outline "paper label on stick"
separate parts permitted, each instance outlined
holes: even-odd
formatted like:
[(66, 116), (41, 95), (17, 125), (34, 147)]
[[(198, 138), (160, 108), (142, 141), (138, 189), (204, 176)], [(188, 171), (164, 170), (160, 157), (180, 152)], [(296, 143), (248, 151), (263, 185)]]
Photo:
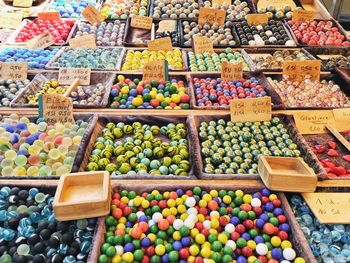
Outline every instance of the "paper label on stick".
[(34, 0), (14, 0), (13, 2), (13, 6), (18, 7), (32, 7), (33, 1)]
[(0, 79), (6, 79), (21, 80), (25, 80), (27, 79), (28, 69), (28, 64), (25, 62), (2, 62), (4, 63), (0, 63)]
[(229, 81), (241, 79), (243, 76), (243, 67), (242, 63), (230, 63), (226, 61), (223, 61), (221, 65), (221, 77), (223, 80), (227, 80)]
[(78, 36), (69, 40), (69, 46), (73, 48), (96, 48), (96, 38), (94, 34), (86, 34), (88, 35)]
[(283, 75), (287, 75), (289, 76), (289, 80), (294, 81), (302, 81), (304, 80), (306, 75), (309, 75), (311, 80), (320, 80), (321, 62), (320, 60), (307, 60), (303, 61), (284, 61), (283, 64)]
[(49, 125), (59, 123), (74, 122), (73, 111), (73, 104), (71, 99), (60, 95), (54, 94), (44, 94), (39, 101), (39, 116), (41, 115), (47, 122)]
[(15, 13), (1, 12), (0, 17), (0, 26), (1, 28), (16, 29), (22, 21), (23, 15), (22, 13)]
[(168, 78), (168, 62), (165, 60), (159, 60), (155, 61), (152, 61), (143, 66), (143, 75), (142, 79), (145, 80), (167, 80)]
[(201, 53), (205, 52), (214, 53), (213, 44), (211, 39), (201, 36), (195, 36), (192, 38), (193, 44), (193, 48), (195, 53)]
[(155, 32), (160, 33), (161, 33), (165, 31), (170, 31), (168, 32), (176, 31), (176, 20), (163, 20), (159, 22), (157, 31)]
[(266, 14), (248, 14), (247, 17), (247, 23), (250, 25), (263, 25), (268, 23), (268, 15)]
[(311, 10), (310, 10), (297, 9), (293, 11), (292, 21), (299, 21), (303, 22), (308, 21), (313, 21), (315, 19), (316, 13), (315, 11)]
[(131, 18), (131, 22), (130, 26), (134, 28), (138, 28), (142, 29), (151, 30), (153, 21), (152, 17), (140, 16), (134, 16)]
[(297, 7), (294, 1), (292, 0), (258, 0), (257, 4), (257, 8), (259, 9), (261, 8), (265, 8), (268, 6), (272, 6), (276, 8), (276, 9), (281, 8), (282, 8), (285, 6), (290, 6), (292, 9), (293, 10)]
[(332, 110), (307, 110), (309, 111), (304, 111), (296, 112), (294, 115), (295, 122), (298, 129), (301, 134), (317, 134), (328, 133), (326, 126), (329, 122), (330, 123), (334, 125), (335, 123), (334, 115)]
[(303, 198), (310, 208), (321, 224), (350, 224), (350, 197), (349, 193), (329, 192), (319, 192), (317, 193), (302, 193)]
[(36, 49), (49, 47), (55, 43), (50, 33), (46, 32), (43, 33), (28, 41), (27, 42), (26, 44), (28, 49)]
[(232, 4), (231, 0), (212, 0), (212, 6), (216, 5), (221, 6), (224, 4), (230, 5)]
[(348, 131), (350, 130), (350, 108), (342, 108), (338, 109), (333, 109), (333, 112), (336, 124), (335, 125), (337, 129), (339, 132)]
[(160, 38), (148, 41), (147, 44), (149, 51), (156, 51), (161, 50), (168, 51), (172, 51), (173, 49), (170, 37), (163, 37), (165, 38)]
[(267, 121), (271, 119), (271, 114), (272, 110), (271, 105), (271, 97), (264, 97), (260, 98), (238, 99), (231, 100), (230, 105), (231, 121), (236, 122), (243, 122), (252, 121), (250, 122), (259, 121)]
[(207, 23), (212, 24), (216, 23), (220, 25), (222, 25), (225, 23), (226, 15), (226, 10), (222, 10), (210, 8), (206, 8), (202, 7), (199, 12), (198, 24), (201, 25)]
[(38, 13), (38, 19), (43, 20), (60, 20), (60, 13), (58, 12), (41, 12), (43, 13)]
[(59, 73), (58, 82), (62, 85), (70, 85), (75, 79), (79, 79), (79, 84), (82, 85), (90, 85), (90, 83), (91, 69), (83, 68), (61, 68), (59, 69)]
[(98, 23), (96, 24), (100, 24), (103, 20), (104, 22), (104, 18), (94, 6), (90, 5), (88, 5), (82, 12), (82, 14), (87, 21), (91, 24)]

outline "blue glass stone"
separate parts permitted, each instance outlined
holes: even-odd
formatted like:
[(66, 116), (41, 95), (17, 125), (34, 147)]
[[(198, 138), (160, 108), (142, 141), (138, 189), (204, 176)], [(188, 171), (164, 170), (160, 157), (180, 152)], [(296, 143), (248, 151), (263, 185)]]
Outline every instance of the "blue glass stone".
[(7, 215), (8, 212), (5, 210), (0, 210), (0, 221), (2, 222), (7, 221), (8, 216)]
[(11, 229), (4, 229), (2, 233), (3, 237), (3, 239), (7, 241), (11, 241), (13, 238), (14, 240), (14, 238), (16, 234), (16, 232)]
[(350, 257), (350, 249), (343, 248), (343, 250), (341, 252), (342, 255), (346, 257)]
[(331, 230), (332, 240), (333, 242), (337, 242), (341, 240), (341, 233), (337, 231), (333, 230), (332, 232)]
[(37, 194), (39, 193), (39, 190), (36, 188), (32, 188), (29, 190), (29, 194), (33, 199), (36, 195)]
[(347, 263), (348, 262), (346, 258), (347, 257), (345, 257), (341, 255), (337, 255), (334, 259), (334, 262), (337, 263)]
[(92, 245), (93, 244), (89, 241), (83, 241), (80, 245), (81, 252), (87, 254), (89, 252), (90, 252)]
[(1, 210), (9, 208), (8, 207), (8, 202), (5, 200), (1, 199), (0, 202), (0, 208)]
[(68, 256), (66, 256), (63, 261), (63, 263), (75, 263), (76, 262), (76, 258), (74, 256), (70, 255)]
[(331, 245), (329, 248), (329, 250), (332, 254), (336, 256), (336, 255), (340, 254), (341, 250), (341, 248), (339, 246), (335, 245)]
[(50, 216), (52, 213), (52, 211), (50, 207), (49, 206), (45, 206), (41, 212), (41, 215), (46, 218)]
[(82, 238), (83, 240), (88, 241), (92, 241), (93, 236), (92, 232), (85, 232), (84, 234), (83, 232)]
[(34, 227), (30, 226), (29, 226), (24, 229), (22, 229), (23, 236), (27, 238), (28, 238), (33, 234), (36, 232)]
[(19, 222), (19, 227), (23, 229), (24, 229), (29, 226), (31, 226), (32, 223), (30, 219), (26, 217), (24, 218), (22, 218)]
[(10, 188), (5, 186), (6, 187), (2, 187), (0, 190), (0, 192), (1, 196), (2, 196), (6, 197), (10, 195), (11, 188), (10, 190)]
[(38, 212), (34, 212), (29, 216), (31, 217), (29, 217), (32, 222), (34, 223), (38, 223), (40, 221), (42, 217), (41, 216)]
[(56, 220), (54, 213), (52, 213), (48, 218), (48, 223), (54, 223)]
[(312, 236), (312, 241), (317, 242), (315, 243), (320, 243), (321, 241), (322, 236), (320, 232), (316, 231), (314, 231), (313, 233), (312, 231), (311, 238)]
[(57, 250), (59, 254), (63, 255), (64, 256), (67, 254), (69, 247), (67, 244), (60, 244), (58, 250)]
[(51, 257), (56, 254), (57, 254), (58, 251), (56, 249), (48, 247), (47, 252), (46, 250), (46, 255), (49, 257)]

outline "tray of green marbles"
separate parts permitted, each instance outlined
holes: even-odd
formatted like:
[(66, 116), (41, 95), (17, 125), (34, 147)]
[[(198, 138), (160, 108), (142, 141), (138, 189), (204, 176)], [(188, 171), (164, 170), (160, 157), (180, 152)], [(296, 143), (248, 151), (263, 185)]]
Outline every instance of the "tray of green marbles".
[(257, 98), (267, 96), (271, 96), (272, 108), (276, 110), (283, 109), (283, 105), (279, 96), (262, 73), (248, 72), (244, 72), (242, 79), (230, 81), (226, 81), (222, 80), (220, 74), (214, 74), (202, 73), (192, 74), (188, 79), (191, 93), (190, 96), (192, 104), (194, 109), (205, 110), (205, 109), (218, 110), (226, 110), (230, 108), (230, 100), (234, 99)]
[(52, 206), (56, 189), (54, 186), (43, 186), (43, 184), (31, 185), (21, 185), (8, 184), (0, 186), (0, 200), (1, 206), (0, 213), (1, 241), (0, 262), (90, 262), (89, 257), (93, 256), (91, 251), (94, 243), (100, 239), (96, 235), (98, 232), (98, 226), (103, 222), (103, 218), (95, 218), (75, 220), (62, 222), (56, 219)]
[(261, 122), (240, 122), (234, 123), (230, 121), (230, 115), (224, 114), (216, 114), (218, 115), (196, 116), (194, 117), (196, 137), (195, 138), (196, 161), (199, 179), (206, 179), (218, 180), (227, 179), (256, 179), (260, 178), (257, 171), (258, 163), (258, 157), (261, 153), (266, 156), (302, 157), (308, 164), (317, 173), (322, 170), (313, 152), (306, 146), (306, 142), (298, 132), (295, 126), (292, 122), (292, 117), (282, 114), (273, 114), (271, 121)]
[(194, 135), (192, 121), (191, 117), (169, 117), (147, 116), (110, 116), (100, 116), (92, 134), (80, 167), (80, 171), (90, 171), (105, 170), (110, 173), (112, 179), (195, 179), (194, 172), (193, 147)]
[(89, 68), (97, 71), (120, 70), (121, 62), (125, 53), (125, 49), (121, 47), (99, 47), (94, 49), (88, 48), (83, 48), (73, 49), (69, 47), (63, 47), (48, 63), (46, 67), (48, 69), (57, 69), (66, 67), (83, 68)]
[(22, 92), (15, 98), (11, 104), (11, 107), (38, 107), (38, 96), (42, 94), (52, 93), (61, 95), (72, 98), (74, 108), (105, 108), (108, 103), (108, 99), (111, 87), (115, 78), (115, 74), (112, 73), (92, 72), (90, 78), (90, 85), (80, 86), (80, 85), (70, 92), (68, 93), (69, 85), (61, 85), (58, 81), (58, 72), (48, 72), (46, 73), (38, 74)]
[(1, 165), (0, 174), (2, 179), (57, 179), (60, 175), (72, 172), (77, 172), (85, 151), (86, 146), (90, 139), (91, 132), (94, 128), (97, 118), (90, 114), (74, 114), (75, 123), (70, 123), (49, 125), (44, 120), (37, 117), (22, 117), (15, 114), (7, 116), (3, 116), (0, 122), (0, 137), (3, 143), (0, 149), (0, 161)]
[(147, 42), (153, 39), (154, 39), (154, 25), (152, 22), (152, 26), (151, 30), (145, 29), (135, 28), (131, 27), (131, 18), (128, 18), (126, 22), (126, 27), (123, 41), (123, 45), (126, 47), (147, 47)]
[(27, 79), (25, 80), (16, 80), (10, 79), (4, 80), (0, 80), (0, 107), (9, 107), (11, 102), (15, 99), (17, 95), (21, 93), (34, 77), (36, 75), (28, 75)]
[(118, 75), (114, 85), (112, 86), (110, 94), (110, 103), (109, 107), (115, 109), (161, 109), (176, 110), (193, 108), (190, 98), (190, 89), (184, 76), (174, 75), (169, 75), (169, 81), (161, 80), (151, 80), (142, 81), (142, 75)]
[[(305, 241), (301, 242), (299, 238), (302, 234), (295, 224), (291, 224), (290, 217), (294, 217), (292, 211), (286, 207), (284, 195), (271, 192), (266, 188), (232, 184), (224, 185), (219, 182), (211, 183), (181, 182), (168, 180), (157, 183), (146, 184), (137, 181), (133, 184), (117, 184), (113, 187), (111, 211), (96, 235), (103, 237), (100, 243), (94, 243), (92, 257), (92, 262), (109, 262), (113, 257), (121, 258), (126, 262), (239, 262), (284, 262), (307, 263), (313, 254)], [(125, 234), (124, 226), (130, 226), (130, 235)], [(134, 211), (127, 216), (129, 210)], [(152, 209), (159, 206), (157, 210)], [(203, 245), (207, 243), (208, 247)]]
[(349, 49), (345, 47), (319, 47), (315, 48), (311, 47), (305, 47), (302, 49), (304, 49), (318, 59), (321, 60), (321, 70), (326, 71), (332, 71), (336, 69), (337, 67), (344, 68), (350, 68), (350, 56)]
[(105, 0), (100, 10), (101, 15), (108, 19), (122, 19), (124, 20), (134, 15), (147, 16), (148, 14), (148, 0), (142, 0), (134, 2), (135, 1), (123, 0)]
[(121, 69), (123, 71), (137, 71), (141, 72), (144, 65), (151, 61), (158, 60), (168, 60), (168, 65), (169, 71), (187, 71), (188, 68), (187, 63), (187, 56), (186, 51), (182, 50), (178, 48), (175, 48), (171, 51), (166, 51), (162, 50), (154, 51), (150, 51), (147, 49), (127, 49), (127, 50), (123, 59)]
[(94, 34), (96, 38), (96, 46), (107, 46), (105, 47), (122, 46), (123, 44), (123, 40), (125, 32), (125, 21), (119, 20), (106, 20), (102, 22), (98, 25), (92, 25), (86, 21), (82, 20), (78, 22), (78, 23), (74, 33), (74, 37), (82, 36), (86, 34)]
[(197, 19), (199, 16), (200, 0), (150, 0), (149, 7), (150, 5), (149, 12), (149, 16), (155, 19)]
[(181, 47), (187, 48), (192, 46), (192, 37), (197, 36), (204, 36), (212, 40), (214, 48), (237, 47), (240, 45), (239, 39), (237, 34), (233, 26), (233, 22), (229, 21), (226, 21), (225, 24), (220, 26), (217, 24), (210, 25), (208, 22), (200, 26), (197, 21), (183, 20), (179, 22), (180, 28), (180, 39)]
[(242, 62), (243, 66), (243, 71), (256, 71), (250, 58), (242, 53), (241, 50), (229, 48), (224, 49), (216, 49), (214, 53), (196, 53), (192, 51), (187, 51), (189, 70), (192, 72), (199, 72), (203, 71), (214, 72), (221, 72), (221, 65), (222, 61), (227, 61), (231, 63), (237, 63)]

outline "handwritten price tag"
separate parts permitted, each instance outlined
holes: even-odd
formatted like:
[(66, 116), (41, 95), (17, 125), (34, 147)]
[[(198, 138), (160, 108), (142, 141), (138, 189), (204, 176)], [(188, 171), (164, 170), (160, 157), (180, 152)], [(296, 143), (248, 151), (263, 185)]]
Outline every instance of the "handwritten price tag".
[(157, 31), (155, 32), (160, 33), (161, 33), (165, 31), (170, 31), (168, 32), (176, 31), (176, 20), (163, 20), (159, 22)]
[(23, 17), (23, 14), (21, 13), (15, 13), (1, 12), (0, 17), (0, 26), (1, 28), (16, 29), (21, 22)]
[(74, 122), (73, 111), (73, 104), (71, 99), (60, 95), (52, 94), (44, 94), (40, 100), (39, 98), (39, 114), (46, 120), (49, 125), (59, 123)]
[(231, 100), (230, 105), (231, 121), (235, 122), (260, 121), (267, 121), (271, 119), (271, 97), (264, 97), (260, 98), (238, 99)]
[(4, 63), (0, 63), (0, 79), (5, 79), (22, 80), (26, 80), (27, 78), (28, 68), (28, 64), (25, 62), (2, 62)]
[(54, 41), (50, 33), (46, 32), (43, 33), (28, 41), (27, 42), (26, 44), (28, 49), (33, 49), (33, 50), (41, 48), (45, 48), (50, 46), (54, 44)]
[(292, 21), (303, 21), (301, 22), (309, 21), (313, 21), (315, 18), (316, 14), (314, 10), (309, 10), (297, 9), (293, 11)]
[(153, 20), (151, 17), (141, 16), (133, 16), (131, 19), (131, 27), (136, 28), (144, 29), (149, 30), (151, 30), (152, 26)]
[(303, 61), (284, 61), (283, 64), (283, 75), (287, 75), (289, 76), (289, 80), (296, 81), (300, 81), (304, 80), (306, 75), (310, 76), (311, 80), (320, 80), (321, 62), (320, 60), (307, 60)]
[(79, 79), (79, 84), (82, 85), (90, 85), (90, 83), (91, 69), (81, 68), (61, 68), (60, 67), (59, 72), (58, 82), (63, 85), (70, 85), (75, 79)]
[(143, 68), (143, 80), (167, 80), (168, 78), (168, 62), (165, 60), (156, 60), (158, 61), (153, 61), (146, 64)]
[(172, 51), (173, 49), (170, 37), (166, 37), (164, 38), (160, 38), (152, 40), (147, 42), (148, 48), (151, 51), (159, 51), (157, 50)]
[(201, 7), (200, 10), (199, 14), (198, 23), (200, 25), (207, 23), (212, 24), (216, 23), (220, 25), (222, 25), (225, 23), (226, 15), (226, 10), (221, 10), (210, 8), (205, 8)]
[(82, 12), (82, 14), (87, 21), (91, 24), (98, 23), (96, 24), (100, 24), (103, 20), (104, 22), (104, 18), (94, 6), (90, 5), (88, 5)]
[(212, 0), (212, 4), (213, 6), (215, 5), (222, 6), (223, 4), (230, 5), (231, 5), (231, 0)]
[(301, 134), (317, 134), (328, 133), (328, 129), (327, 131), (326, 126), (329, 122), (330, 123), (335, 126), (335, 119), (332, 110), (309, 110), (311, 111), (306, 111), (296, 112), (294, 115), (295, 122), (298, 129)]
[(247, 23), (250, 25), (263, 25), (268, 23), (268, 15), (266, 14), (248, 14), (247, 17)]
[(193, 44), (193, 48), (195, 53), (201, 53), (205, 52), (214, 53), (213, 44), (211, 39), (201, 36), (195, 36), (192, 38)]
[(226, 61), (223, 61), (221, 67), (221, 77), (223, 80), (227, 80), (229, 81), (241, 79), (243, 76), (243, 67), (242, 63), (230, 63)]
[(34, 0), (14, 0), (13, 2), (13, 6), (18, 7), (32, 7), (33, 1)]
[(336, 127), (339, 132), (348, 131), (350, 130), (350, 108), (342, 108), (340, 109), (334, 109), (333, 112), (336, 124)]
[(76, 48), (96, 48), (96, 38), (94, 34), (89, 34), (81, 36), (80, 36), (73, 38), (69, 40), (69, 46), (75, 49)]
[(303, 198), (310, 208), (314, 214), (319, 220), (321, 224), (346, 224), (350, 223), (350, 197), (349, 193), (328, 192), (326, 193), (302, 193)]
[(41, 12), (43, 13), (38, 13), (38, 19), (43, 20), (60, 20), (60, 13), (58, 12)]

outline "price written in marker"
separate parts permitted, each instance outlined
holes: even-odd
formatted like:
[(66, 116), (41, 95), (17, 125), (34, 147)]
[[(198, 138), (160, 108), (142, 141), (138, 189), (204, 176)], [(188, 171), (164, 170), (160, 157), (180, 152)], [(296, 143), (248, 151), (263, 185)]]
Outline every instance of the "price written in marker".
[(309, 10), (297, 9), (293, 11), (292, 21), (299, 21), (303, 22), (308, 21), (313, 21), (315, 18), (316, 14), (314, 10)]
[(198, 23), (200, 25), (202, 25), (206, 23), (212, 24), (216, 23), (220, 25), (222, 25), (225, 23), (226, 15), (226, 10), (222, 10), (210, 8), (206, 8), (202, 7), (200, 10), (199, 14)]
[(91, 71), (91, 69), (83, 68), (61, 68), (60, 67), (59, 72), (58, 82), (63, 85), (70, 85), (75, 79), (79, 79), (79, 84), (82, 85), (90, 85)]
[(94, 6), (90, 5), (88, 5), (82, 12), (82, 14), (87, 21), (91, 24), (95, 24), (93, 23), (100, 24), (103, 20), (104, 22), (104, 18)]
[(2, 62), (4, 63), (0, 63), (0, 79), (14, 79), (25, 80), (27, 79), (28, 69), (28, 64), (25, 62)]
[(1, 12), (0, 17), (0, 26), (1, 28), (16, 29), (21, 22), (23, 17), (23, 14), (21, 13), (17, 13)]
[(153, 61), (146, 64), (143, 68), (143, 80), (168, 80), (168, 62), (165, 60), (156, 60), (158, 61)]
[(50, 46), (54, 44), (54, 40), (49, 32), (45, 32), (43, 33), (28, 41), (27, 41), (26, 45), (28, 49), (33, 49), (33, 50), (41, 48), (45, 48)]
[(266, 14), (248, 14), (247, 17), (247, 21), (248, 25), (263, 25), (268, 23), (268, 15)]
[(201, 53), (205, 52), (214, 53), (213, 44), (211, 39), (201, 36), (194, 36), (192, 39), (193, 48), (195, 53)]
[(18, 7), (32, 7), (33, 1), (34, 0), (14, 0), (13, 2), (13, 6)]
[(141, 16), (133, 16), (131, 19), (131, 27), (136, 28), (142, 29), (151, 30), (152, 26), (153, 20), (151, 17)]
[(43, 20), (60, 20), (60, 13), (58, 12), (43, 12), (38, 14), (38, 19)]
[(231, 0), (212, 0), (212, 4), (213, 6), (215, 5), (222, 6), (223, 4), (230, 5), (231, 5), (232, 1), (231, 3)]
[(231, 100), (230, 105), (231, 121), (236, 122), (243, 122), (252, 121), (250, 122), (259, 121), (266, 121), (271, 120), (271, 97), (263, 97), (261, 98), (237, 99)]
[(159, 51), (157, 50), (172, 51), (173, 49), (170, 37), (163, 37), (165, 38), (160, 38), (152, 40), (147, 42), (147, 44), (149, 51)]
[(89, 34), (81, 36), (80, 36), (73, 38), (69, 40), (69, 46), (75, 49), (76, 48), (96, 48), (96, 38), (94, 34)]
[(229, 81), (241, 79), (243, 76), (243, 67), (242, 63), (230, 63), (226, 61), (223, 61), (221, 65), (221, 76), (222, 80), (226, 80)]
[(60, 95), (54, 94), (44, 94), (39, 100), (39, 116), (42, 116), (47, 122), (50, 125), (58, 123), (74, 122), (73, 111), (73, 104), (71, 99)]
[(339, 109), (334, 109), (333, 112), (336, 124), (335, 125), (338, 131), (342, 132), (345, 131), (349, 131), (350, 129), (350, 108), (341, 108)]
[(334, 117), (333, 112), (332, 110), (312, 110), (308, 111), (296, 112), (294, 115), (295, 122), (298, 129), (301, 134), (317, 134), (328, 133), (326, 126), (329, 122), (330, 123), (335, 126), (335, 121)]
[(176, 22), (177, 24), (176, 20), (163, 20), (159, 22), (157, 31), (155, 32), (160, 33), (161, 33), (165, 31), (170, 31), (168, 32), (176, 31)]
[(328, 192), (326, 193), (302, 193), (303, 198), (310, 208), (316, 217), (317, 217), (321, 224), (350, 224), (350, 197), (349, 193)]
[(316, 81), (320, 81), (321, 61), (319, 60), (306, 60), (304, 61), (284, 61), (283, 64), (283, 75), (287, 75), (289, 76), (289, 80), (294, 81), (303, 81), (307, 75), (309, 76), (311, 80)]

